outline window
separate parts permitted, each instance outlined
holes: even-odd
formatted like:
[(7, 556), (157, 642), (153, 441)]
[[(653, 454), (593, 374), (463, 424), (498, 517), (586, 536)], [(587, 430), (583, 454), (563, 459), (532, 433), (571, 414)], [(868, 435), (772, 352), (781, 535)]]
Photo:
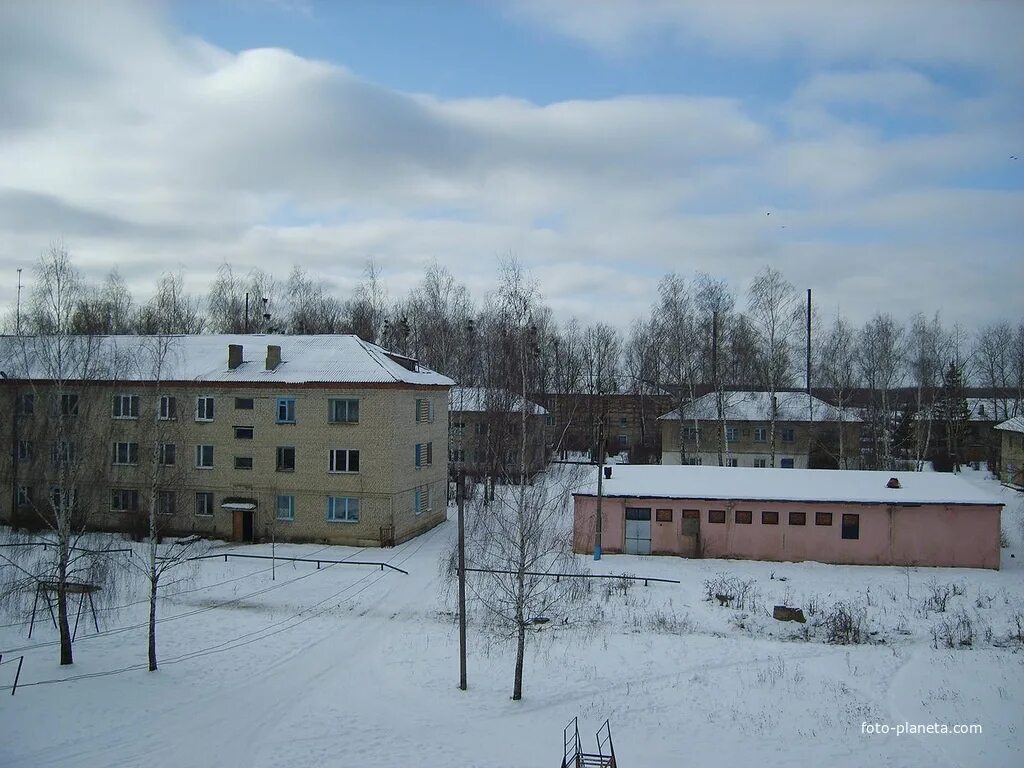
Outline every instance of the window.
[(195, 514), (198, 516), (212, 516), (213, 512), (214, 497), (212, 492), (197, 492), (195, 496)]
[(58, 466), (71, 464), (75, 459), (75, 445), (70, 441), (62, 440), (51, 443), (51, 464)]
[(554, 427), (556, 424), (555, 416), (550, 414), (545, 417), (545, 426)]
[(449, 450), (449, 461), (452, 463), (464, 463), (465, 459), (465, 453), (464, 449), (453, 449), (455, 448)]
[(761, 520), (762, 525), (779, 525), (779, 513), (776, 511), (762, 511)]
[(294, 424), (296, 421), (295, 408), (296, 402), (294, 398), (282, 398), (277, 398), (276, 415), (276, 419), (277, 423), (285, 423)]
[(475, 434), (479, 436), (485, 436), (488, 432), (488, 424), (482, 422), (474, 424), (474, 430)]
[(628, 436), (625, 434), (619, 434), (617, 437), (617, 444), (620, 449), (624, 449), (628, 447)]
[(700, 439), (702, 430), (698, 428), (688, 427), (683, 427), (683, 439), (686, 441), (691, 441)]
[(738, 439), (738, 432), (737, 428), (733, 427), (726, 427), (726, 438), (727, 442), (736, 442)]
[(768, 429), (763, 427), (759, 427), (754, 429), (754, 442), (767, 442), (768, 436)]
[(195, 421), (214, 421), (214, 398), (211, 396), (202, 396), (197, 398)]
[(196, 460), (195, 464), (196, 468), (212, 468), (214, 465), (214, 446), (210, 445), (196, 445)]
[(737, 524), (752, 524), (752, 511), (746, 510), (736, 510), (734, 513), (734, 522)]
[(702, 465), (702, 457), (698, 456), (688, 456), (683, 458), (682, 464), (692, 466), (698, 466)]
[(347, 449), (331, 449), (329, 452), (329, 472), (336, 473), (359, 472), (359, 450)]
[(327, 499), (327, 514), (326, 519), (330, 522), (347, 522), (354, 523), (359, 521), (359, 499), (354, 497), (339, 497), (329, 496)]
[(753, 461), (753, 466), (756, 468), (766, 468), (767, 464), (766, 463), (766, 459), (762, 458), (755, 458)]
[(139, 502), (138, 491), (134, 489), (115, 489), (111, 489), (111, 510), (119, 512), (137, 512), (139, 509)]
[(139, 399), (137, 395), (127, 395), (119, 394), (113, 396), (113, 418), (120, 419), (134, 419), (138, 418), (139, 412)]
[(233, 429), (235, 439), (244, 440), (251, 440), (254, 436), (254, 428), (251, 426), (235, 426)]
[(359, 403), (358, 399), (328, 399), (328, 418), (330, 423), (358, 423), (359, 419)]
[(276, 519), (290, 521), (294, 520), (295, 508), (295, 500), (293, 495), (277, 495), (275, 507), (276, 509)]
[(415, 488), (414, 499), (414, 514), (419, 515), (432, 509), (432, 494), (429, 486)]
[(174, 396), (165, 395), (160, 397), (159, 404), (159, 420), (176, 420), (177, 416), (176, 397)]
[(29, 416), (34, 415), (35, 401), (35, 395), (32, 393), (24, 393), (19, 395), (16, 401), (16, 414), (20, 416)]
[(806, 512), (789, 512), (788, 519), (789, 525), (796, 526), (802, 526), (806, 525)]
[(63, 489), (59, 486), (53, 486), (50, 490), (50, 503), (55, 512), (59, 513), (67, 511), (72, 511), (77, 505), (77, 489), (73, 488), (67, 489)]
[(17, 506), (22, 507), (29, 506), (31, 503), (31, 492), (29, 486), (19, 486), (17, 492)]
[(832, 513), (822, 512), (817, 512), (815, 515), (815, 525), (820, 526), (832, 526)]
[(696, 509), (688, 509), (686, 510), (682, 510), (682, 518), (685, 520), (695, 520), (699, 521), (700, 515), (700, 511)]
[(792, 428), (782, 428), (781, 432), (781, 436), (782, 442), (787, 443), (791, 443), (795, 441), (795, 430)]
[(656, 509), (656, 522), (663, 523), (671, 523), (673, 519), (673, 509)]
[(276, 471), (285, 472), (295, 471), (295, 447), (282, 447), (278, 446), (276, 450)]
[(415, 449), (415, 465), (417, 468), (432, 465), (432, 442), (416, 444)]
[(433, 422), (434, 418), (434, 408), (433, 401), (426, 399), (418, 399), (416, 401), (416, 422), (421, 423)]
[(234, 456), (234, 468), (237, 470), (253, 470), (253, 457)]
[(859, 539), (859, 514), (842, 514), (842, 528), (841, 535), (842, 539), (846, 539), (855, 540)]
[(164, 491), (158, 491), (157, 498), (157, 514), (170, 515), (176, 513), (176, 495), (174, 491)]
[(254, 410), (254, 402), (253, 398), (242, 398), (236, 397), (234, 400), (234, 410)]
[(79, 412), (79, 398), (77, 394), (62, 394), (60, 402), (61, 415), (68, 416), (77, 416)]
[(708, 523), (725, 524), (726, 514), (725, 510), (709, 510), (708, 515)]
[(465, 422), (452, 422), (450, 430), (450, 434), (454, 437), (462, 437), (465, 432)]
[(727, 458), (726, 461), (726, 466), (731, 467), (738, 467), (738, 458)]
[(176, 463), (176, 444), (172, 443), (161, 443), (159, 447), (159, 464), (162, 466), (174, 466)]
[(33, 444), (31, 440), (18, 440), (18, 461), (21, 463), (28, 463), (32, 461), (33, 455)]
[(780, 468), (794, 468), (794, 458), (781, 458), (780, 463)]
[(128, 442), (115, 442), (113, 445), (113, 464), (118, 465), (136, 465), (138, 462), (138, 443)]

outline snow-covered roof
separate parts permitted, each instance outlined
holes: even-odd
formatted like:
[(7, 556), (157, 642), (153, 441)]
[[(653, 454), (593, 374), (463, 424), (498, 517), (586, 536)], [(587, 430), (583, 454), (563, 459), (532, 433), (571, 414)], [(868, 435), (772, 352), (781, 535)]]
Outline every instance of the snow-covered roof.
[[(394, 383), (452, 386), (454, 381), (409, 359), (389, 352), (354, 335), (288, 335), (222, 334), (212, 335), (78, 337), (80, 349), (88, 338), (95, 346), (90, 354), (96, 360), (121, 361), (108, 376), (124, 380), (147, 381), (157, 379), (156, 351), (160, 340), (170, 340), (158, 377), (164, 381), (319, 383)], [(19, 378), (52, 379), (52, 355), (44, 351), (53, 341), (45, 338), (0, 336), (0, 365)], [(228, 367), (228, 345), (241, 345), (243, 362), (234, 369)], [(265, 369), (269, 346), (279, 346), (281, 362), (272, 370)], [(23, 354), (21, 344), (40, 350), (38, 354)], [(82, 378), (73, 374), (67, 378)]]
[(984, 398), (966, 397), (970, 421), (986, 421), (991, 422), (1000, 419), (998, 414), (1005, 415), (1012, 413), (1021, 413), (1020, 403), (1011, 398), (997, 398), (999, 405), (997, 409), (992, 398)]
[[(1002, 505), (1002, 501), (955, 474), (928, 472), (895, 472), (844, 470), (773, 469), (692, 466), (620, 465), (613, 468), (611, 478), (603, 481), (603, 496), (610, 497), (822, 502), (902, 504), (969, 504)], [(596, 495), (596, 471), (595, 476), (577, 495)], [(893, 489), (886, 487), (891, 478), (897, 478), (901, 487)]]
[[(485, 412), (491, 410), (498, 410), (508, 412), (521, 412), (523, 408), (523, 400), (520, 396), (510, 392), (494, 389), (471, 387), (453, 387), (449, 393), (449, 412)], [(543, 407), (533, 401), (525, 400), (527, 413), (534, 415), (547, 415), (548, 411)]]
[(999, 424), (995, 425), (994, 429), (1004, 431), (1024, 433), (1024, 416), (1015, 416)]
[[(771, 415), (771, 397), (769, 392), (749, 391), (731, 391), (724, 393), (726, 420), (735, 422), (746, 421), (768, 421)], [(809, 420), (809, 395), (803, 392), (777, 392), (778, 420), (803, 422)], [(712, 392), (698, 398), (683, 407), (683, 419), (714, 420), (718, 418), (716, 393)], [(813, 407), (813, 417), (815, 421), (840, 421), (840, 414), (837, 408), (819, 398), (810, 396), (810, 403)], [(845, 411), (842, 420), (846, 422), (859, 422), (862, 418), (850, 411)], [(660, 417), (660, 420), (680, 420), (679, 408)]]

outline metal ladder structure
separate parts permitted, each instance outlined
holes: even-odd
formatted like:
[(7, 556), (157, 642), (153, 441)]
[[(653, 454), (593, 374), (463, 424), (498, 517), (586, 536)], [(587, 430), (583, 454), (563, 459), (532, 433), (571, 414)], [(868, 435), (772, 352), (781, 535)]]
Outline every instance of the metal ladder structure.
[(563, 744), (564, 748), (561, 768), (617, 768), (610, 728), (609, 719), (605, 720), (603, 724), (596, 733), (597, 747), (597, 753), (583, 752), (579, 733), (578, 718), (574, 717), (565, 728), (563, 732)]

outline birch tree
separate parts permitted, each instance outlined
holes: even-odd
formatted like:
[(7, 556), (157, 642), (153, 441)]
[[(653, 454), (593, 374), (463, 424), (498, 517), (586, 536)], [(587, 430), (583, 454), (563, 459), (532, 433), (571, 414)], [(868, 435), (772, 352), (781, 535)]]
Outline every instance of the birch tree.
[(889, 314), (876, 313), (859, 334), (858, 345), (859, 350), (858, 359), (861, 374), (870, 396), (868, 411), (869, 423), (876, 469), (894, 469), (894, 460), (892, 440), (899, 405), (895, 391), (904, 380), (904, 331)]
[(771, 267), (766, 267), (753, 278), (748, 291), (748, 314), (759, 343), (758, 367), (761, 383), (769, 395), (769, 467), (775, 467), (778, 409), (777, 398), (778, 390), (789, 383), (792, 373), (792, 347), (800, 319), (800, 305), (797, 292), (792, 284), (787, 281), (779, 271)]
[(832, 325), (823, 340), (820, 350), (818, 378), (829, 389), (836, 404), (839, 417), (838, 456), (838, 467), (845, 469), (850, 468), (849, 455), (850, 447), (845, 445), (847, 418), (855, 390), (860, 384), (855, 332), (842, 317), (837, 315)]

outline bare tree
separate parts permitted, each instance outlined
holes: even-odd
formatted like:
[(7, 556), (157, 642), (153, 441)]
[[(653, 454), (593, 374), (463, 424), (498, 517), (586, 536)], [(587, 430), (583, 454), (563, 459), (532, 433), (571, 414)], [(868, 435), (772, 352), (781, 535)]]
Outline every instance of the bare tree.
[(73, 663), (69, 603), (76, 593), (82, 601), (86, 593), (98, 590), (94, 599), (113, 601), (117, 587), (109, 537), (95, 536), (90, 532), (108, 508), (104, 479), (109, 474), (108, 451), (92, 448), (109, 445), (109, 402), (102, 384), (115, 379), (126, 362), (115, 350), (103, 348), (100, 337), (73, 334), (75, 311), (81, 306), (82, 282), (63, 243), (54, 243), (40, 259), (24, 325), (28, 334), (2, 340), (1, 358), (15, 399), (15, 440), (18, 446), (19, 474), (16, 483), (18, 515), (14, 523), (28, 528), (28, 533), (13, 533), (0, 556), (8, 567), (0, 569), (0, 600), (11, 608), (27, 610), (27, 603), (56, 596), (61, 665)]
[(914, 441), (917, 471), (921, 470), (930, 452), (935, 412), (936, 397), (942, 382), (944, 361), (949, 351), (948, 337), (941, 324), (938, 313), (930, 321), (921, 314), (913, 316), (907, 342), (907, 366), (915, 388)]
[(659, 386), (672, 393), (673, 404), (679, 416), (678, 435), (678, 450), (681, 464), (688, 464), (686, 443), (687, 417), (692, 417), (692, 433), (695, 437), (694, 452), (700, 454), (700, 436), (699, 423), (696, 412), (691, 408), (697, 397), (697, 389), (701, 375), (701, 364), (698, 345), (694, 341), (696, 334), (695, 312), (692, 294), (685, 280), (675, 273), (669, 273), (658, 282), (659, 300), (651, 312), (660, 341), (659, 359), (661, 364)]
[(893, 438), (899, 407), (894, 390), (903, 382), (905, 348), (903, 330), (889, 314), (878, 313), (863, 327), (859, 337), (859, 366), (870, 396), (868, 411), (875, 465), (875, 469), (892, 469), (894, 464)]
[(204, 332), (205, 323), (201, 313), (199, 299), (185, 292), (183, 275), (180, 271), (175, 273), (165, 272), (159, 277), (154, 295), (140, 308), (135, 321), (135, 329), (138, 333), (147, 335), (166, 334), (196, 334)]
[(860, 384), (855, 333), (838, 313), (820, 348), (818, 377), (824, 386), (830, 389), (837, 408), (839, 419), (838, 450), (837, 460), (839, 468), (849, 468), (849, 448), (845, 443), (847, 418), (855, 390)]
[(382, 279), (381, 272), (374, 259), (369, 259), (364, 271), (364, 280), (357, 287), (352, 298), (346, 305), (346, 324), (350, 332), (367, 341), (376, 343), (381, 339), (387, 315), (387, 292)]
[(338, 333), (344, 328), (345, 316), (345, 307), (341, 301), (325, 292), (321, 281), (313, 279), (301, 267), (295, 266), (290, 274), (284, 288), (285, 307), (281, 315), (281, 325), (288, 333), (299, 334), (315, 334)]
[(800, 322), (800, 305), (795, 287), (786, 280), (780, 272), (771, 267), (766, 267), (753, 278), (748, 291), (748, 313), (759, 342), (758, 367), (762, 386), (768, 391), (770, 397), (769, 412), (769, 467), (775, 467), (776, 443), (776, 429), (778, 418), (777, 391), (789, 383), (792, 373), (792, 347)]

